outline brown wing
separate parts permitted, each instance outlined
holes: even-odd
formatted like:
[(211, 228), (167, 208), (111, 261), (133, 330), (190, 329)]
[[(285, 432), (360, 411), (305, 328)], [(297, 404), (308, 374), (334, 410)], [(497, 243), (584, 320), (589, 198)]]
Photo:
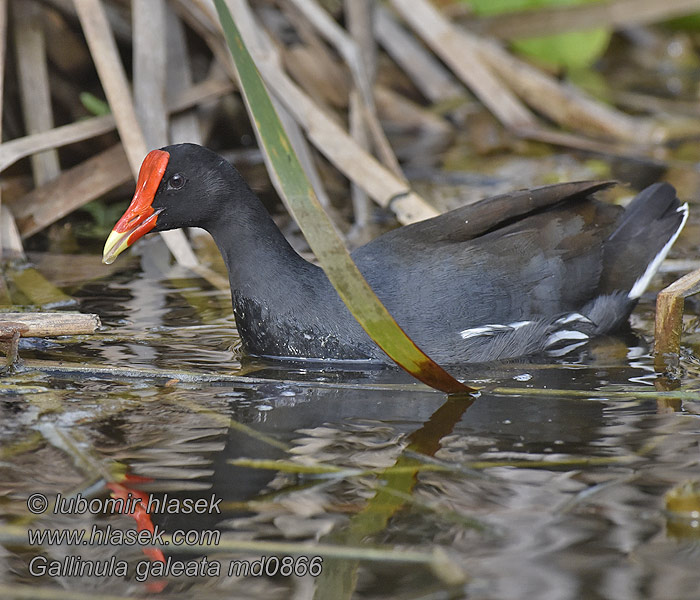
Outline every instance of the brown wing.
[(393, 230), (371, 242), (370, 245), (389, 243), (393, 245), (405, 241), (413, 245), (422, 243), (431, 244), (442, 242), (460, 242), (472, 239), (534, 212), (564, 201), (579, 199), (589, 196), (595, 192), (613, 186), (616, 181), (583, 181), (548, 185), (536, 188), (516, 191), (484, 199), (472, 204), (452, 210), (439, 216)]

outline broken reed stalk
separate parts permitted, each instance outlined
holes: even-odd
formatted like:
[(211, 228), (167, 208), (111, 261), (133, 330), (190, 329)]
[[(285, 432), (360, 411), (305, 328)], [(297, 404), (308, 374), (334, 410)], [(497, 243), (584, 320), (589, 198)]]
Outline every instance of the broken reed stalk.
[(0, 344), (6, 352), (5, 367), (12, 368), (17, 362), (20, 337), (51, 337), (69, 335), (79, 335), (93, 333), (100, 325), (99, 316), (91, 314), (44, 313), (0, 313)]
[(0, 314), (0, 332), (7, 328), (6, 324), (10, 323), (14, 326), (20, 326), (22, 337), (42, 337), (40, 338), (59, 336), (92, 334), (100, 325), (100, 320), (97, 314), (68, 313), (58, 312), (24, 313), (5, 312)]
[(700, 292), (700, 268), (682, 277), (658, 293), (656, 304), (654, 355), (654, 362), (657, 372), (664, 372), (678, 366), (679, 361), (683, 311), (685, 298), (696, 293)]
[(35, 134), (30, 134), (26, 136), (8, 141), (0, 145), (0, 171), (4, 170), (22, 158), (44, 150), (55, 148), (94, 137), (110, 131), (116, 127), (113, 115), (105, 116), (95, 117), (54, 128), (50, 130)]
[(628, 142), (647, 143), (661, 135), (661, 127), (655, 127), (652, 121), (639, 117), (633, 117), (598, 101), (572, 85), (566, 84), (526, 62), (512, 55), (495, 42), (481, 38), (460, 30), (465, 43), (471, 44), (478, 55), (482, 57), (485, 64), (503, 81), (507, 81), (509, 88), (531, 107), (561, 126), (583, 132), (587, 135), (600, 136)]
[(525, 137), (544, 129), (524, 104), (524, 102), (562, 126), (585, 132), (602, 135), (629, 142), (635, 141), (650, 142), (662, 133), (661, 128), (654, 127), (651, 122), (630, 116), (593, 99), (576, 88), (561, 83), (544, 72), (517, 58), (492, 41), (478, 36), (452, 23), (426, 0), (391, 0), (392, 5), (414, 30), (453, 71), (482, 101), (504, 126)]

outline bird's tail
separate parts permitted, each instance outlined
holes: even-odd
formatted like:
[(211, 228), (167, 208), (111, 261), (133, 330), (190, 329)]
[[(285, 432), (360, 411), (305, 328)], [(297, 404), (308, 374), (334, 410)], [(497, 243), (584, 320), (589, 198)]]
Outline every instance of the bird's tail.
[(665, 183), (657, 183), (644, 190), (634, 198), (621, 215), (615, 230), (604, 243), (603, 269), (600, 287), (601, 294), (608, 294), (626, 292), (629, 300), (634, 302), (642, 295), (686, 223), (688, 215), (688, 205), (680, 203), (672, 186)]

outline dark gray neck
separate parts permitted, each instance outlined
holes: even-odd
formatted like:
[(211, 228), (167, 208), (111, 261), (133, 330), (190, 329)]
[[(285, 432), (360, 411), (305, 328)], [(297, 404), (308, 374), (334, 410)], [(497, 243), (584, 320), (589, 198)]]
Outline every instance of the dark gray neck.
[(351, 358), (366, 358), (374, 347), (344, 305), (331, 285), (322, 269), (308, 262), (294, 251), (259, 200), (248, 190), (249, 196), (241, 197), (241, 190), (236, 190), (239, 195), (233, 201), (229, 197), (217, 212), (217, 216), (203, 225), (214, 239), (224, 259), (228, 271), (237, 326), (246, 350), (251, 353), (261, 355), (296, 357), (332, 356)]
[(220, 208), (216, 217), (205, 227), (213, 237), (222, 255), (228, 271), (232, 293), (256, 300), (278, 310), (286, 308), (278, 305), (290, 300), (290, 296), (284, 292), (294, 293), (294, 297), (303, 299), (326, 278), (322, 270), (304, 259), (292, 248), (259, 200), (247, 189), (246, 197), (230, 198)]

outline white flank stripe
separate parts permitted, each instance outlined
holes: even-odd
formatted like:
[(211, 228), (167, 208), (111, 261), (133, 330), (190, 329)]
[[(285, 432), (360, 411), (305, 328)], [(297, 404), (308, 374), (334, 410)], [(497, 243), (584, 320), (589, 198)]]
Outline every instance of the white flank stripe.
[(570, 322), (579, 321), (587, 323), (591, 323), (590, 319), (579, 313), (571, 313), (557, 320), (555, 323), (559, 325), (569, 324)]
[(499, 324), (490, 324), (474, 328), (464, 330), (460, 332), (460, 336), (465, 339), (482, 336), (491, 336), (500, 333), (512, 332), (528, 325), (532, 323), (532, 321), (517, 321), (507, 325)]
[(470, 329), (464, 330), (460, 332), (460, 336), (464, 339), (468, 339), (474, 337), (485, 336), (489, 336), (501, 331), (510, 329), (511, 328), (505, 325), (496, 324), (492, 324)]
[(533, 323), (533, 321), (527, 320), (523, 321), (517, 321), (506, 325), (500, 324), (490, 324), (474, 328), (463, 330), (458, 334), (464, 339), (468, 339), (481, 336), (491, 336), (500, 333), (512, 332)]
[(551, 346), (563, 340), (565, 341), (574, 340), (588, 340), (589, 336), (582, 332), (574, 330), (565, 330), (556, 332), (549, 337), (545, 345), (545, 347)]
[(677, 230), (661, 250), (648, 265), (643, 275), (637, 280), (628, 294), (628, 298), (633, 299), (637, 299), (643, 294), (660, 265), (666, 256), (684, 227), (688, 217), (689, 211), (687, 202), (675, 210), (678, 212), (683, 212), (683, 217), (681, 223)]

